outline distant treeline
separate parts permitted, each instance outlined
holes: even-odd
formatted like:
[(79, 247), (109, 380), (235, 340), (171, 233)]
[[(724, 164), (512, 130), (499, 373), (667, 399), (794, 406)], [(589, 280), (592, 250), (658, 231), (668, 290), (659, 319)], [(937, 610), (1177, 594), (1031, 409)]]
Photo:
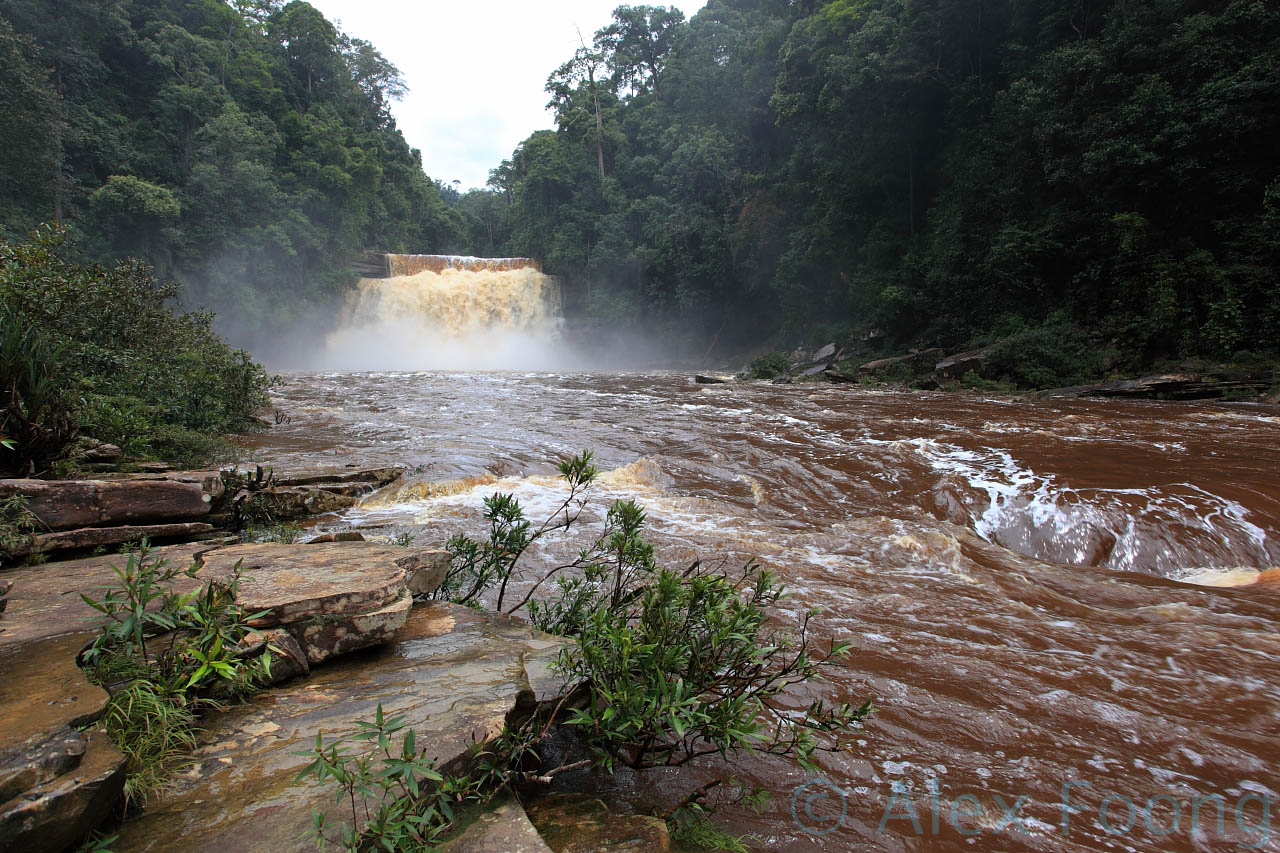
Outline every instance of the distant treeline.
[(689, 22), (673, 7), (625, 6), (547, 80), (557, 128), (536, 132), (491, 174), (490, 188), (462, 194), (427, 178), (387, 111), (405, 83), (372, 45), (343, 35), (308, 3), (270, 0), (65, 0), (0, 0), (0, 229), (13, 236), (54, 217), (70, 221), (89, 259), (142, 255), (184, 284), (193, 301), (233, 315), (247, 344), (352, 285), (351, 260), (360, 249), (535, 256), (566, 280), (570, 309), (589, 319), (660, 334), (689, 352), (851, 337), (886, 350), (925, 344), (954, 349), (1020, 334), (1073, 342), (1136, 365), (1174, 358), (1277, 354), (1280, 328), (1280, 7), (1260, 0), (713, 0)]
[(391, 118), (388, 104), (406, 90), (398, 71), (369, 43), (342, 34), (309, 3), (275, 0), (0, 0), (0, 237), (22, 238), (41, 221), (70, 223), (81, 256), (106, 261), (133, 255), (153, 262), (159, 275), (183, 283), (187, 302), (219, 310), (237, 342), (258, 345), (316, 305), (327, 305), (354, 282), (350, 260), (366, 247), (390, 251), (455, 251), (464, 248), (466, 228), (460, 213), (447, 207)]
[(463, 197), (481, 251), (537, 255), (597, 318), (664, 328), (677, 340), (785, 343), (871, 335), (883, 350), (926, 344), (955, 348), (1042, 330), (1136, 364), (1193, 356), (1231, 359), (1244, 350), (1275, 354), (1280, 336), (1280, 6), (1258, 0), (832, 0), (712, 0), (691, 20), (663, 7), (625, 7), (547, 81), (558, 128), (533, 134), (491, 175), (494, 194)]

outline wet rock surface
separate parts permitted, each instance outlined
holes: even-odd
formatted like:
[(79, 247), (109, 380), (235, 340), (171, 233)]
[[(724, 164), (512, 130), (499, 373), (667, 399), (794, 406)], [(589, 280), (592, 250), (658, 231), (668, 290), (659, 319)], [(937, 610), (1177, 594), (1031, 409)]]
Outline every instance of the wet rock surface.
[(528, 818), (521, 804), (508, 792), (504, 792), (470, 822), (459, 829), (456, 835), (440, 845), (440, 853), (551, 853), (551, 849), (543, 840)]
[(554, 794), (526, 803), (526, 811), (530, 820), (549, 847), (556, 853), (656, 853), (671, 850), (667, 824), (661, 818), (611, 812), (602, 800), (579, 794)]
[(78, 728), (99, 719), (109, 698), (105, 690), (88, 682), (76, 663), (76, 655), (91, 636), (87, 634), (71, 634), (0, 647), (0, 785), (0, 850), (58, 851), (75, 842), (107, 816), (122, 791), (124, 758), (102, 732), (80, 732)]
[[(187, 544), (152, 550), (152, 556), (183, 567), (194, 560), (203, 566), (195, 578), (178, 577), (173, 584), (179, 590), (193, 589), (212, 578), (227, 578), (240, 562), (243, 575), (237, 598), (249, 613), (268, 612), (253, 623), (260, 628), (285, 627), (305, 646), (304, 636), (311, 636), (316, 655), (313, 662), (330, 657), (316, 646), (318, 634), (307, 630), (326, 623), (339, 626), (324, 634), (346, 651), (359, 647), (357, 630), (368, 629), (367, 644), (385, 641), (398, 626), (390, 624), (407, 613), (407, 606), (392, 607), (409, 596), (409, 585), (424, 568), (427, 572), (418, 589), (439, 572), (439, 552), (362, 542), (343, 542), (312, 545), (259, 544), (233, 545)], [(80, 599), (80, 592), (96, 593), (117, 581), (112, 566), (125, 566), (127, 555), (110, 555), (24, 567), (3, 573), (13, 585), (8, 608), (0, 619), (0, 646), (88, 630), (96, 624), (97, 613)]]
[(496, 735), (513, 709), (553, 698), (555, 682), (546, 676), (561, 642), (515, 620), (454, 605), (431, 603), (414, 608), (403, 628), (383, 647), (346, 657), (313, 671), (309, 678), (264, 691), (247, 704), (208, 718), (194, 768), (180, 777), (141, 816), (122, 825), (116, 851), (295, 851), (311, 846), (312, 808), (330, 811), (333, 821), (344, 817), (330, 786), (307, 778), (295, 780), (318, 733), (328, 741), (354, 732), (356, 722), (371, 720), (379, 703), (388, 715), (401, 715), (445, 772), (461, 770), (468, 760), (467, 745)]

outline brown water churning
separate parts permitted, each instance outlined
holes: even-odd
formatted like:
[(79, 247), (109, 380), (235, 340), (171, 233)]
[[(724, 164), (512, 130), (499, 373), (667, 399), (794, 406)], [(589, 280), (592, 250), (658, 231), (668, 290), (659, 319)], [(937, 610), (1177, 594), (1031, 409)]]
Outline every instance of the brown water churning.
[[(416, 521), (440, 539), (460, 529), (480, 532), (480, 500), (495, 491), (513, 491), (536, 517), (562, 493), (553, 475), (556, 458), (591, 447), (604, 474), (594, 506), (630, 496), (647, 506), (655, 540), (665, 559), (754, 558), (779, 570), (796, 593), (789, 616), (820, 606), (824, 631), (855, 644), (855, 656), (818, 691), (828, 699), (855, 701), (874, 695), (878, 709), (853, 754), (824, 757), (821, 768), (838, 792), (811, 788), (792, 794), (811, 777), (777, 763), (747, 760), (736, 771), (774, 791), (774, 803), (760, 816), (732, 808), (723, 813), (734, 830), (756, 834), (770, 849), (1092, 850), (1280, 849), (1280, 831), (1270, 831), (1280, 791), (1280, 598), (1280, 411), (1255, 406), (1063, 402), (1025, 403), (946, 394), (878, 393), (829, 386), (695, 385), (680, 375), (385, 374), (298, 375), (280, 389), (278, 403), (294, 420), (256, 439), (262, 458), (283, 465), (313, 464), (323, 455), (356, 465), (399, 463), (417, 467), (404, 485), (347, 513), (353, 522)], [(597, 782), (608, 796), (660, 800), (676, 788), (658, 777)], [(1063, 832), (1062, 786), (1069, 782), (1072, 808)]]
[(448, 269), (472, 272), (483, 271), (507, 271), (519, 269), (531, 269), (539, 273), (542, 269), (541, 262), (530, 258), (482, 258), (469, 256), (412, 254), (385, 254), (389, 276), (411, 276), (427, 271), (438, 273)]

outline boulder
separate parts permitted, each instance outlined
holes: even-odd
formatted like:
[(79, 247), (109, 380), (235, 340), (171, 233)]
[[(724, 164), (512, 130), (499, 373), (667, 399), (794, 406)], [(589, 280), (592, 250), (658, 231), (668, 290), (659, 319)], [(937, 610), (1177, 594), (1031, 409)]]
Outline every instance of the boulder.
[(195, 520), (209, 513), (212, 498), (197, 484), (162, 480), (75, 480), (53, 481), (22, 479), (0, 480), (0, 499), (18, 495), (26, 497), (26, 508), (37, 517), (42, 528), (49, 530), (63, 530), (113, 524), (135, 524), (141, 522), (169, 522)]
[(405, 623), (413, 604), (412, 598), (406, 594), (376, 610), (356, 613), (318, 616), (286, 628), (293, 637), (310, 664), (319, 664), (331, 658), (388, 641)]
[(601, 800), (580, 794), (553, 794), (532, 801), (525, 806), (528, 817), (549, 847), (556, 853), (655, 853), (671, 850), (667, 825), (661, 818), (611, 812)]
[(859, 366), (858, 373), (863, 376), (878, 376), (888, 373), (892, 374), (910, 372), (914, 377), (934, 370), (936, 362), (943, 356), (943, 350), (936, 348), (919, 351), (913, 351), (904, 355), (870, 361)]
[(989, 365), (999, 348), (999, 343), (990, 346), (945, 357), (938, 361), (935, 365), (935, 370), (943, 377), (949, 379), (960, 379), (969, 372), (973, 371), (980, 376), (988, 378)]
[(123, 454), (122, 449), (113, 444), (105, 443), (100, 443), (86, 449), (81, 458), (88, 463), (114, 463), (119, 461)]
[(125, 760), (103, 729), (88, 733), (83, 756), (74, 768), (0, 805), (0, 849), (38, 853), (61, 853), (81, 841), (85, 835), (103, 822), (118, 804), (123, 793), (125, 778)]
[(474, 759), (470, 746), (496, 736), (515, 709), (556, 700), (558, 683), (546, 681), (530, 668), (549, 670), (564, 641), (538, 632), (519, 620), (446, 603), (427, 603), (416, 608), (390, 643), (360, 656), (338, 659), (312, 672), (310, 677), (265, 690), (245, 704), (209, 716), (204, 722), (195, 765), (149, 802), (141, 816), (124, 824), (112, 849), (118, 853), (176, 850), (211, 853), (300, 850), (310, 844), (313, 809), (329, 812), (331, 825), (348, 819), (350, 813), (335, 803), (332, 779), (322, 783), (307, 775), (297, 778), (319, 733), (326, 742), (356, 733), (356, 723), (371, 721), (380, 703), (388, 716), (401, 716), (416, 733), (417, 743), (445, 774), (464, 771)]
[(438, 589), (443, 583), (451, 563), (452, 555), (448, 550), (430, 550), (428, 551), (419, 551), (421, 562), (411, 575), (408, 584), (408, 590), (413, 595), (426, 595)]
[(696, 384), (726, 384), (730, 381), (724, 378), (702, 374), (696, 374), (694, 380)]

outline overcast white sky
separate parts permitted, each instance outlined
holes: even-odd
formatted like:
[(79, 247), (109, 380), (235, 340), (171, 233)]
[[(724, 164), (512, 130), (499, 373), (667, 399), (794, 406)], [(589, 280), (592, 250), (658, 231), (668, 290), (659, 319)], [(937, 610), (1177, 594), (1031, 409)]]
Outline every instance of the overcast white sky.
[[(578, 28), (589, 44), (593, 33), (611, 20), (611, 11), (625, 0), (309, 0), (350, 35), (370, 41), (401, 70), (410, 90), (405, 100), (392, 106), (397, 122), (409, 143), (421, 150), (426, 174), (446, 182), (459, 179), (462, 190), (485, 185), (489, 170), (509, 156), (517, 144), (535, 130), (554, 126), (543, 89), (547, 76), (578, 48)], [(706, 0), (665, 0), (691, 17)]]

